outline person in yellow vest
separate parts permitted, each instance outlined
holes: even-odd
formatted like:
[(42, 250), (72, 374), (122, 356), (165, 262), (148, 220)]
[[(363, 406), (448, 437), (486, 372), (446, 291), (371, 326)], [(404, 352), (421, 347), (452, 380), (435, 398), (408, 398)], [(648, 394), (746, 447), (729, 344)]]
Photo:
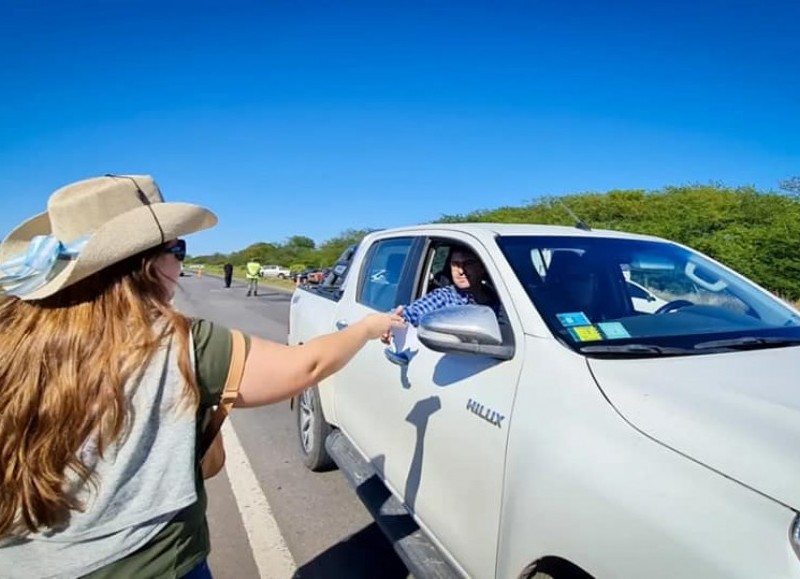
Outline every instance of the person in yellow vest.
[(260, 276), (261, 264), (255, 259), (251, 259), (246, 265), (246, 277), (248, 281), (248, 288), (247, 297), (253, 295), (257, 296), (258, 282)]

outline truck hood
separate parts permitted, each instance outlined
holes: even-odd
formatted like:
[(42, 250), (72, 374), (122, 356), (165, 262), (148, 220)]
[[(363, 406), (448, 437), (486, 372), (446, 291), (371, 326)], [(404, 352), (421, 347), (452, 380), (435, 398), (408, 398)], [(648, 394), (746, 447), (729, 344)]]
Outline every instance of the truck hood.
[(794, 509), (800, 508), (800, 347), (653, 359), (588, 359), (588, 364), (600, 388), (612, 404), (627, 421), (645, 434), (701, 463)]

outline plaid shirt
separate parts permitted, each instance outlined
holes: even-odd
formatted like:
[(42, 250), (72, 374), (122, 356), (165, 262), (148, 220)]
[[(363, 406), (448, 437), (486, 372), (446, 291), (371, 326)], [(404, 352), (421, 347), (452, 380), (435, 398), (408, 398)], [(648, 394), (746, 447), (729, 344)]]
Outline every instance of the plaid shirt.
[(470, 292), (458, 290), (453, 284), (445, 287), (437, 289), (426, 295), (421, 297), (404, 308), (402, 314), (403, 318), (412, 326), (417, 327), (422, 316), (430, 312), (438, 310), (449, 306), (460, 305), (476, 304), (476, 301)]

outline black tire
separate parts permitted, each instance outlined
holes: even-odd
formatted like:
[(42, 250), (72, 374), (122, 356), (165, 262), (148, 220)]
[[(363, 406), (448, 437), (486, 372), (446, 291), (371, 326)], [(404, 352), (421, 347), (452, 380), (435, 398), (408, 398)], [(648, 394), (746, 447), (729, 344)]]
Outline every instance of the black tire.
[(592, 577), (581, 569), (568, 561), (561, 559), (549, 557), (545, 558), (530, 566), (520, 575), (521, 579), (592, 579)]
[(299, 445), (303, 462), (308, 469), (315, 472), (329, 470), (334, 464), (325, 447), (325, 440), (332, 431), (332, 427), (328, 424), (323, 416), (318, 388), (316, 386), (307, 389), (297, 397), (295, 407), (296, 421)]

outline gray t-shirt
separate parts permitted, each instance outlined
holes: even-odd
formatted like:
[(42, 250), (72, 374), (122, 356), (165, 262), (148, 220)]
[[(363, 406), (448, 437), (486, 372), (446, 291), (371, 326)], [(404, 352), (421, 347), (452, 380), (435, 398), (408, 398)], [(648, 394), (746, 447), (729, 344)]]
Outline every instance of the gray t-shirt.
[(85, 507), (84, 512), (73, 512), (67, 528), (42, 532), (19, 539), (4, 540), (0, 545), (0, 568), (7, 579), (54, 578), (119, 576), (124, 567), (139, 576), (180, 576), (207, 555), (209, 549), (205, 516), (205, 497), (197, 460), (200, 451), (197, 447), (198, 416), (203, 416), (209, 407), (218, 401), (230, 359), (230, 337), (228, 330), (203, 321), (193, 324), (193, 351), (200, 354), (195, 361), (201, 393), (201, 407), (194, 411), (183, 399), (183, 379), (179, 371), (177, 345), (175, 339), (161, 347), (142, 373), (128, 382), (125, 391), (132, 408), (130, 425), (125, 434), (107, 449), (101, 460), (91, 439), (81, 448), (81, 459), (97, 476), (97, 488), (74, 481), (76, 493)]

